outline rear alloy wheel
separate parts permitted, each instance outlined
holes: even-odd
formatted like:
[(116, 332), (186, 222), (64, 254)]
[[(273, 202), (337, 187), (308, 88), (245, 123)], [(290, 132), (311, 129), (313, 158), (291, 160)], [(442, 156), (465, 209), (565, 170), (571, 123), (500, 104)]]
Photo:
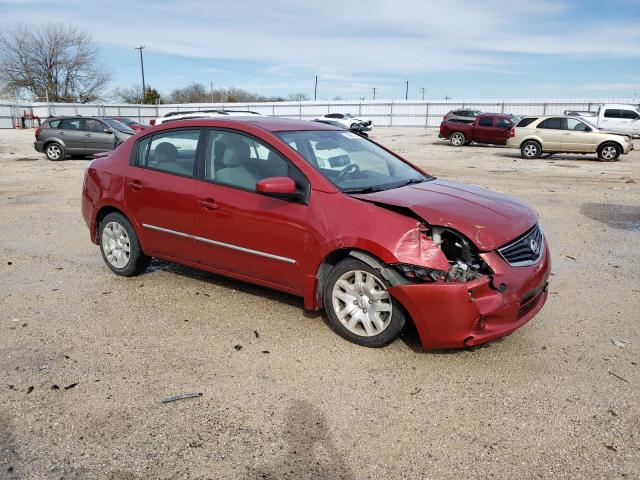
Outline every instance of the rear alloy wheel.
[(330, 325), (336, 332), (344, 338), (359, 345), (370, 347), (381, 347), (386, 345), (396, 338), (404, 326), (405, 320), (404, 312), (394, 299), (387, 292), (388, 285), (378, 272), (365, 263), (355, 259), (346, 259), (335, 266), (329, 274), (324, 287), (323, 298), (325, 308)]
[(450, 140), (450, 141), (453, 146), (460, 146), (465, 145), (466, 141), (465, 135), (460, 132), (456, 132), (451, 135)]
[(105, 216), (100, 224), (99, 231), (100, 246), (103, 258), (108, 267), (116, 274), (124, 276), (134, 276), (143, 272), (148, 266), (151, 259), (142, 252), (135, 232), (132, 226), (125, 216), (118, 212), (114, 212)]
[(521, 154), (522, 158), (533, 159), (537, 158), (541, 155), (542, 151), (541, 147), (537, 142), (533, 141), (528, 141), (521, 145)]
[(598, 152), (598, 156), (601, 161), (605, 161), (609, 162), (618, 160), (621, 153), (621, 148), (614, 143), (608, 143), (599, 147)]
[(51, 143), (46, 146), (45, 151), (46, 156), (49, 160), (54, 161), (62, 160), (65, 155), (64, 148), (60, 145), (56, 143)]

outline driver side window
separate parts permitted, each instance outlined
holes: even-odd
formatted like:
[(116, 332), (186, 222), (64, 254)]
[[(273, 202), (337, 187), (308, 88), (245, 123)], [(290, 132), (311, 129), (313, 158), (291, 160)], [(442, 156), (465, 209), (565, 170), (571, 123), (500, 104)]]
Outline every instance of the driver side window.
[(292, 178), (300, 191), (306, 191), (307, 180), (301, 172), (278, 152), (261, 142), (251, 137), (238, 133), (222, 130), (210, 130), (208, 145), (205, 150), (204, 175), (206, 180), (245, 190), (255, 191), (257, 181), (267, 178), (284, 176)]

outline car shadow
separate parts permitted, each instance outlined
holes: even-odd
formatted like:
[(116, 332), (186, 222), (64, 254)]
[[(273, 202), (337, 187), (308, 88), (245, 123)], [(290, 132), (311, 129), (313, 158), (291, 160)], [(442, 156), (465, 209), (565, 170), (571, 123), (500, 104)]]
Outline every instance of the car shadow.
[(601, 162), (596, 154), (555, 154), (551, 155), (543, 154), (537, 159), (526, 159), (522, 158), (519, 152), (515, 149), (511, 152), (498, 152), (494, 155), (507, 158), (523, 160), (527, 162), (540, 161), (546, 161), (549, 163), (553, 163), (557, 161), (563, 162), (564, 161), (573, 162), (578, 161)]
[(257, 296), (304, 309), (303, 299), (294, 295), (258, 285), (227, 277), (210, 272), (162, 260), (154, 259), (147, 270), (147, 274), (159, 271), (170, 272), (191, 279), (226, 288), (255, 296)]
[(288, 409), (286, 418), (283, 425), (282, 435), (285, 445), (283, 451), (263, 464), (250, 470), (247, 478), (252, 479), (274, 480), (285, 479), (325, 479), (348, 480), (355, 478), (353, 473), (347, 465), (343, 458), (342, 452), (338, 450), (334, 444), (333, 437), (328, 427), (325, 415), (314, 405), (308, 401), (294, 400)]

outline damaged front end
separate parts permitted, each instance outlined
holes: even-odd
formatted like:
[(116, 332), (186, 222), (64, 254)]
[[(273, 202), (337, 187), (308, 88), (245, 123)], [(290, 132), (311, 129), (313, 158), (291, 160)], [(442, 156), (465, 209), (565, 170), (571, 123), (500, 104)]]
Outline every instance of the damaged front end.
[(491, 269), (480, 256), (474, 245), (462, 235), (455, 231), (444, 227), (429, 226), (419, 222), (416, 228), (409, 231), (401, 237), (394, 253), (401, 262), (391, 265), (396, 269), (411, 283), (432, 282), (467, 282), (492, 273)]

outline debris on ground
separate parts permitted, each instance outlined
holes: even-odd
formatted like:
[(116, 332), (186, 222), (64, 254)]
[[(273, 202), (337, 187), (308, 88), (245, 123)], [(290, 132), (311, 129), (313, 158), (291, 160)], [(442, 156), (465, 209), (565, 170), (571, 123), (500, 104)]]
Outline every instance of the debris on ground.
[(181, 400), (193, 398), (198, 398), (202, 396), (204, 394), (201, 392), (193, 392), (189, 393), (179, 394), (167, 397), (163, 399), (162, 399), (160, 403), (168, 403)]
[(254, 330), (254, 334), (256, 338), (260, 338), (259, 334), (257, 330)]
[(79, 384), (77, 383), (72, 383), (64, 387), (64, 390), (68, 390), (74, 388)]
[(630, 342), (625, 340), (612, 340), (612, 343), (616, 346), (621, 348), (625, 348)]
[(268, 354), (271, 352), (268, 350), (262, 350), (262, 353), (264, 354)]
[(52, 390), (59, 390), (60, 388), (57, 384), (53, 384), (51, 387)]
[(237, 344), (233, 347), (236, 351), (240, 351), (243, 348), (242, 345), (238, 344)]
[(33, 392), (34, 388), (34, 386), (29, 386), (27, 390), (26, 394), (29, 394)]

